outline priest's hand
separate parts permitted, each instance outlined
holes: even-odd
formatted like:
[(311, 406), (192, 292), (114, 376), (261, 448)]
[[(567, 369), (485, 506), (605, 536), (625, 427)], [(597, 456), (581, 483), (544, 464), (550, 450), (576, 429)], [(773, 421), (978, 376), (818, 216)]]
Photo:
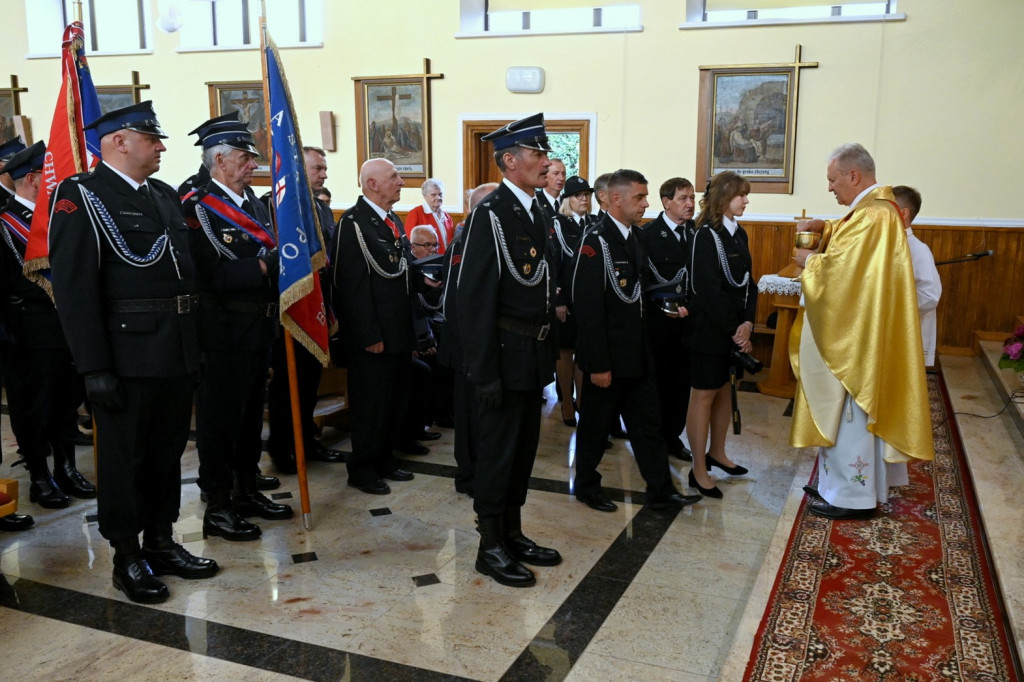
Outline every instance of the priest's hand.
[(809, 249), (794, 249), (794, 259), (797, 265), (802, 268), (806, 268), (806, 262), (808, 257), (817, 253), (817, 251)]
[(796, 232), (812, 232), (823, 233), (825, 225), (825, 221), (820, 219), (811, 219), (807, 220), (802, 220), (797, 222), (796, 227)]

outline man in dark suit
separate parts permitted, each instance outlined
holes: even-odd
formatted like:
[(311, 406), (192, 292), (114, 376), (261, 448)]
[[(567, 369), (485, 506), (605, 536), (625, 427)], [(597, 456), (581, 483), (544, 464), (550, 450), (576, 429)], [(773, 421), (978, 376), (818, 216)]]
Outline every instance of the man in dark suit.
[(546, 178), (546, 185), (536, 190), (540, 207), (544, 214), (552, 222), (558, 214), (563, 189), (566, 182), (566, 167), (564, 161), (552, 157)]
[(52, 199), (49, 241), (53, 292), (60, 320), (78, 371), (83, 375), (98, 431), (98, 519), (100, 532), (114, 547), (113, 584), (133, 601), (151, 603), (164, 601), (170, 595), (165, 584), (153, 575), (171, 574), (190, 579), (210, 577), (218, 571), (216, 561), (195, 557), (172, 539), (172, 524), (178, 517), (180, 502), (180, 459), (189, 435), (192, 394), (199, 367), (194, 270), (187, 230), (175, 188), (149, 177), (159, 169), (164, 135), (149, 101), (107, 113), (86, 127), (98, 130), (103, 161), (91, 172), (72, 176), (59, 184)]
[(690, 392), (690, 359), (684, 341), (688, 320), (684, 317), (674, 317), (657, 312), (656, 302), (650, 296), (650, 287), (656, 286), (673, 288), (684, 299), (689, 286), (688, 269), (692, 247), (692, 238), (695, 228), (693, 221), (695, 203), (693, 184), (685, 178), (677, 177), (666, 181), (661, 185), (659, 193), (664, 210), (657, 218), (643, 226), (637, 233), (647, 252), (649, 281), (646, 282), (650, 329), (653, 349), (655, 373), (661, 410), (662, 435), (667, 445), (668, 454), (686, 461), (691, 461), (691, 455), (680, 439), (685, 424)]
[(549, 333), (554, 317), (557, 255), (550, 238), (552, 226), (539, 207), (535, 189), (545, 186), (550, 148), (541, 113), (512, 123), (483, 137), (494, 142), (496, 164), (505, 178), (496, 190), (474, 209), (465, 229), (463, 253), (456, 294), (459, 311), (459, 327), (470, 389), (470, 402), (475, 410), (473, 423), (477, 456), (473, 488), (481, 538), (475, 568), (503, 585), (526, 587), (535, 584), (535, 576), (523, 563), (550, 566), (562, 562), (559, 552), (536, 544), (522, 533), (521, 516), (539, 439), (541, 393), (553, 374), (555, 353)]
[(235, 541), (256, 540), (262, 529), (244, 518), (254, 516), (270, 520), (291, 518), (293, 508), (270, 500), (257, 489), (258, 462), (261, 454), (263, 411), (269, 354), (277, 329), (277, 290), (278, 258), (276, 237), (267, 210), (250, 188), (258, 154), (252, 135), (242, 121), (219, 116), (199, 128), (197, 145), (203, 146), (203, 165), (210, 171), (211, 181), (187, 197), (183, 204), (203, 303), (199, 313), (203, 372), (197, 393), (196, 421), (200, 487), (208, 500), (203, 525), (204, 533)]
[[(268, 448), (271, 459), (280, 473), (293, 474), (297, 472), (295, 454), (288, 369), (283, 330), (280, 330), (273, 346), (271, 366), (274, 372), (268, 389), (269, 426)], [(322, 369), (321, 362), (300, 344), (294, 344), (296, 373), (300, 406), (299, 411), (306, 459), (334, 463), (345, 462), (343, 453), (326, 447), (316, 437), (318, 430), (314, 417)], [(324, 149), (308, 146), (303, 148), (306, 173), (314, 196), (321, 191), (327, 176), (327, 164)], [(313, 198), (321, 229), (321, 239), (328, 239), (334, 232), (333, 214), (326, 202)], [(322, 291), (329, 292), (325, 274), (322, 270), (318, 274), (321, 278)], [(270, 207), (270, 192), (261, 198)], [(324, 302), (330, 310), (330, 300)]]
[(394, 165), (386, 159), (370, 159), (360, 169), (360, 184), (364, 193), (339, 221), (330, 250), (332, 293), (332, 304), (337, 315), (343, 344), (348, 354), (348, 389), (351, 400), (352, 454), (347, 461), (348, 485), (370, 494), (385, 495), (391, 491), (384, 479), (395, 481), (412, 481), (413, 474), (400, 468), (391, 450), (396, 440), (395, 422), (403, 419), (408, 398), (412, 354), (415, 349), (412, 277), (407, 264), (412, 260), (409, 243), (401, 222), (390, 210), (399, 199), (403, 181)]
[[(34, 282), (23, 273), (25, 251), (39, 192), (46, 149), (44, 142), (38, 142), (8, 160), (5, 169), (14, 181), (16, 192), (0, 213), (4, 244), (0, 246), (0, 285), (4, 290), (3, 303), (7, 329), (12, 339), (5, 381), (12, 428), (30, 476), (29, 499), (45, 508), (63, 508), (69, 505), (68, 494), (81, 498), (96, 498), (96, 488), (76, 469), (74, 436), (77, 431), (77, 407), (84, 397), (84, 388), (75, 368), (54, 305), (48, 292), (49, 282), (40, 275)], [(47, 456), (52, 450), (55, 469), (52, 477), (47, 462)]]
[(625, 420), (637, 464), (647, 485), (647, 503), (654, 509), (669, 509), (696, 503), (702, 497), (681, 495), (674, 487), (661, 428), (650, 341), (642, 298), (647, 254), (633, 231), (647, 208), (647, 182), (643, 175), (630, 169), (613, 172), (608, 183), (608, 213), (585, 235), (578, 251), (572, 285), (572, 294), (579, 330), (576, 352), (578, 362), (584, 374), (583, 407), (577, 434), (575, 492), (577, 499), (597, 511), (614, 512), (618, 507), (602, 492), (597, 468), (603, 454), (608, 422), (620, 410)]

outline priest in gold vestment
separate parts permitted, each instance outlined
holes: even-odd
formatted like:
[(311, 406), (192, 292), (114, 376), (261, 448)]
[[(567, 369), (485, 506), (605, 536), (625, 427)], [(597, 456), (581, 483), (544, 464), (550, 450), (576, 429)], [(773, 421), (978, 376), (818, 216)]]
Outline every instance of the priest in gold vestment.
[[(832, 153), (827, 172), (830, 192), (851, 209), (842, 219), (831, 221), (805, 221), (797, 229), (823, 232), (820, 250), (796, 249), (795, 260), (803, 268), (801, 310), (791, 334), (790, 351), (798, 382), (790, 440), (794, 447), (818, 447), (818, 486), (810, 512), (830, 519), (860, 519), (872, 517), (878, 503), (887, 501), (889, 485), (906, 484), (905, 463), (914, 458), (930, 460), (934, 455), (913, 270), (904, 226), (890, 187), (876, 184), (874, 160), (860, 144), (846, 144)], [(894, 472), (902, 472), (901, 481), (889, 479)]]

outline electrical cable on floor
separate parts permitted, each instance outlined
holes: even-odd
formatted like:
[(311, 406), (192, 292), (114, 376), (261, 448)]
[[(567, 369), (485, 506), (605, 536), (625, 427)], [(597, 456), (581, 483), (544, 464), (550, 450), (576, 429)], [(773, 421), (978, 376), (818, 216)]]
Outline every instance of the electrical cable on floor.
[(1010, 393), (1008, 398), (1001, 409), (993, 415), (982, 415), (966, 412), (954, 412), (950, 417), (958, 415), (970, 416), (979, 418), (988, 419), (994, 418), (999, 416), (1007, 409), (1010, 404), (1024, 404), (1024, 389), (1015, 389)]

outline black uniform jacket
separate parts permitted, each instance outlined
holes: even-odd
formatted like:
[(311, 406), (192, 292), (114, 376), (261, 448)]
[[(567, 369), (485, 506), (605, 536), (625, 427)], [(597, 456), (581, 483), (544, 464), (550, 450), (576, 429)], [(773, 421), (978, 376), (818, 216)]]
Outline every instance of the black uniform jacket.
[[(7, 321), (7, 329), (18, 344), (37, 349), (66, 349), (67, 345), (55, 306), (44, 289), (24, 276), (23, 269), (25, 246), (18, 238), (10, 234), (6, 226), (1, 226), (5, 232), (0, 249), (0, 284), (3, 288), (4, 317)], [(12, 196), (5, 206), (0, 207), (0, 213), (5, 214), (5, 218), (30, 226), (34, 212)]]
[[(221, 199), (231, 207), (239, 208), (218, 183), (212, 181), (184, 200), (183, 207), (187, 223), (191, 229), (191, 242), (202, 299), (199, 314), (201, 347), (205, 350), (265, 350), (272, 342), (277, 329), (277, 272), (262, 275), (259, 256), (275, 247), (269, 248), (240, 228), (205, 208), (201, 202), (208, 195)], [(248, 188), (244, 194), (249, 204), (248, 214), (272, 235), (273, 230), (265, 207)]]
[[(475, 208), (464, 229), (464, 244), (457, 284), (458, 323), (469, 381), (482, 386), (500, 379), (504, 388), (510, 390), (532, 390), (550, 384), (556, 351), (551, 336), (545, 339), (499, 327), (504, 321), (539, 328), (553, 322), (556, 295), (557, 259), (551, 235), (553, 228), (548, 220), (537, 226), (509, 187), (503, 183)], [(533, 286), (526, 286), (518, 280), (532, 281), (543, 264), (548, 273)], [(493, 215), (501, 227), (501, 236), (491, 220)]]
[(591, 216), (586, 215), (580, 223), (569, 217), (558, 215), (554, 223), (554, 245), (558, 253), (559, 273), (559, 292), (557, 300), (557, 305), (571, 305), (570, 289), (573, 271), (573, 261), (584, 233), (591, 227)]
[[(379, 342), (384, 342), (384, 354), (411, 354), (415, 347), (412, 309), (414, 291), (410, 285), (413, 275), (410, 271), (393, 278), (380, 274), (377, 269), (390, 275), (398, 272), (402, 258), (412, 261), (409, 243), (400, 220), (391, 214), (401, 236), (396, 239), (394, 232), (361, 196), (352, 208), (345, 212), (339, 221), (330, 250), (333, 290), (331, 295), (344, 347), (353, 350), (362, 350)], [(365, 254), (357, 234), (357, 230), (369, 255)]]
[[(689, 299), (689, 271), (695, 227), (692, 220), (683, 225), (683, 239), (677, 239), (674, 231), (665, 220), (663, 212), (658, 217), (642, 226), (636, 234), (640, 237), (647, 254), (647, 268), (648, 278), (645, 282), (645, 290), (664, 281), (675, 281), (685, 267), (685, 273), (679, 284), (678, 290), (681, 299)], [(648, 319), (655, 333), (673, 333), (678, 336), (682, 329), (688, 325), (688, 318), (674, 318), (660, 313), (654, 314), (656, 307), (649, 295), (645, 294), (650, 312)], [(655, 276), (655, 271), (660, 278)]]
[[(691, 270), (690, 326), (687, 343), (691, 350), (710, 355), (728, 355), (735, 346), (731, 339), (739, 325), (745, 321), (754, 322), (758, 291), (751, 271), (752, 263), (746, 232), (740, 226), (734, 235), (730, 235), (724, 226), (705, 223), (694, 234)], [(735, 287), (727, 279), (722, 269), (713, 233), (719, 237), (725, 253), (733, 281), (740, 284), (747, 273), (751, 275), (745, 286)]]
[[(643, 282), (646, 253), (641, 241), (634, 235), (630, 245), (609, 216), (605, 216), (584, 237), (576, 257), (572, 286), (572, 296), (579, 332), (576, 349), (577, 362), (584, 372), (593, 374), (612, 371), (612, 379), (642, 377), (649, 367), (650, 357), (649, 339), (644, 326), (644, 304), (642, 295), (633, 303), (627, 303), (620, 298), (615, 289), (628, 299), (632, 298), (637, 284)], [(612, 267), (610, 278), (602, 245), (602, 240), (607, 247)]]
[(94, 171), (72, 176), (61, 182), (53, 196), (49, 234), (49, 250), (55, 301), (65, 335), (80, 374), (104, 369), (125, 377), (174, 377), (198, 371), (198, 339), (195, 313), (174, 309), (122, 312), (111, 309), (110, 301), (166, 299), (197, 293), (187, 229), (176, 190), (165, 183), (149, 178), (152, 201), (146, 199), (103, 162)]

